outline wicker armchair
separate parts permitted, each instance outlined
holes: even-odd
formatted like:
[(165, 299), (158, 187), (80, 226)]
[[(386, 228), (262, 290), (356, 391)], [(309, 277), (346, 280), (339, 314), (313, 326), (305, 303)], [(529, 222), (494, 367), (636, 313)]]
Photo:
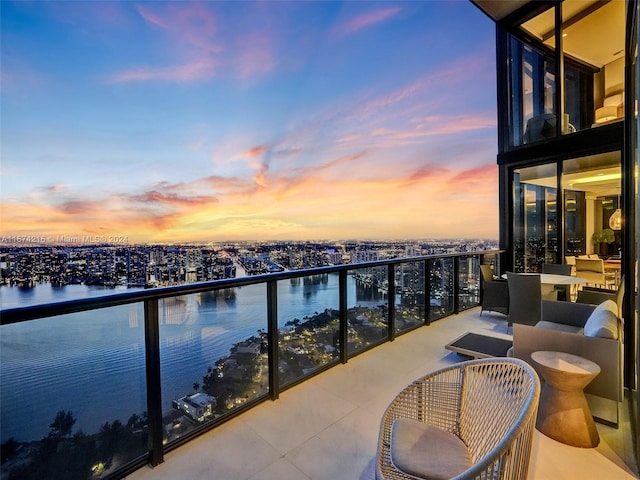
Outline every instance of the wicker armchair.
[(438, 370), (415, 381), (398, 394), (384, 414), (380, 429), (376, 475), (377, 479), (453, 478), (458, 479), (526, 479), (540, 391), (540, 383), (536, 373), (526, 362), (512, 358), (490, 358), (463, 362)]

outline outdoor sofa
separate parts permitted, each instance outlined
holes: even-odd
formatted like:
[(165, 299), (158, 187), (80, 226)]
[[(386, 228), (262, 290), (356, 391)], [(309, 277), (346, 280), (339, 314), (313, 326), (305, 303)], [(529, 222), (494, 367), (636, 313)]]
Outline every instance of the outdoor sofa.
[(619, 404), (623, 399), (623, 328), (617, 304), (611, 299), (597, 305), (560, 301), (552, 301), (542, 300), (541, 319), (535, 326), (514, 323), (512, 355), (534, 365), (531, 359), (531, 354), (536, 351), (546, 350), (566, 352), (591, 360), (600, 366), (601, 371), (592, 382), (585, 387), (584, 392), (616, 402), (616, 419), (613, 423), (617, 425)]

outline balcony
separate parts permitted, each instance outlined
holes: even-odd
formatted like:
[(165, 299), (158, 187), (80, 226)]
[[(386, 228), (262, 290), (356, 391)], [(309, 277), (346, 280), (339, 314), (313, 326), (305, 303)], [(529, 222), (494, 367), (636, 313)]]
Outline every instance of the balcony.
[[(486, 331), (503, 336), (507, 328), (501, 315), (479, 314), (479, 263), (497, 263), (499, 252), (475, 252), (338, 266), (141, 291), (1, 311), (3, 461), (2, 478), (59, 478), (59, 472), (75, 469), (72, 478), (356, 478), (372, 478), (378, 426), (384, 408), (404, 385), (426, 372), (462, 359), (444, 349), (445, 344), (466, 331)], [(537, 434), (530, 478), (573, 478), (583, 468), (582, 478), (635, 478), (629, 417), (624, 417), (620, 430), (600, 426), (603, 443), (595, 450), (570, 449)], [(5, 444), (11, 436), (17, 436), (10, 453)]]
[[(379, 421), (385, 408), (401, 388), (426, 372), (463, 359), (442, 347), (449, 341), (469, 330), (506, 337), (504, 316), (484, 312), (481, 318), (479, 308), (474, 308), (419, 329), (365, 353), (286, 392), (275, 402), (267, 402), (236, 418), (186, 446), (167, 454), (164, 463), (154, 468), (146, 467), (129, 476), (127, 480), (202, 479), (215, 478), (241, 480), (315, 480), (332, 479), (374, 480), (375, 476), (375, 459)], [(548, 438), (536, 431), (528, 479), (634, 479), (636, 474), (626, 402), (620, 430), (597, 424), (602, 443), (595, 449), (583, 449), (566, 446)]]

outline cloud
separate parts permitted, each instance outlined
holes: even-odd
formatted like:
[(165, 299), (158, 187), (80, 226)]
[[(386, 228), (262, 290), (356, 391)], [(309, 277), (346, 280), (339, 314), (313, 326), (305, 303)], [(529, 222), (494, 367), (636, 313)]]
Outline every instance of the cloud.
[(204, 58), (195, 62), (176, 66), (152, 68), (153, 67), (143, 67), (130, 70), (119, 73), (112, 76), (111, 80), (116, 83), (122, 83), (140, 81), (158, 80), (170, 82), (194, 82), (214, 78), (216, 74), (215, 62), (211, 59)]
[(269, 149), (268, 145), (264, 144), (263, 145), (259, 145), (251, 148), (237, 155), (237, 158), (250, 159), (258, 158), (265, 154)]
[(446, 168), (430, 163), (418, 168), (408, 174), (403, 180), (401, 185), (403, 189), (408, 185), (427, 182), (436, 181), (433, 183), (441, 182), (445, 174), (449, 172)]
[(215, 15), (206, 4), (181, 2), (179, 4), (167, 3), (155, 3), (136, 6), (138, 13), (149, 24), (160, 29), (164, 35), (153, 44), (160, 46), (165, 45), (163, 52), (167, 66), (155, 66), (147, 65), (130, 68), (110, 76), (109, 80), (116, 83), (151, 81), (160, 81), (178, 83), (185, 83), (210, 80), (215, 78), (221, 61), (217, 55), (225, 50), (216, 40), (215, 35), (217, 31)]
[(9, 53), (10, 49), (7, 48), (2, 54), (2, 67), (0, 70), (0, 92), (6, 92), (27, 91), (37, 88), (41, 88), (47, 85), (48, 81), (47, 75), (41, 72), (31, 65), (27, 59), (14, 54)]
[(474, 197), (479, 197), (483, 195), (490, 195), (497, 198), (497, 186), (498, 166), (494, 163), (489, 164), (485, 164), (469, 169), (461, 170), (448, 181), (453, 186), (457, 185), (460, 192), (473, 192)]
[(244, 35), (236, 39), (235, 46), (235, 57), (232, 64), (234, 69), (236, 78), (243, 80), (250, 80), (270, 72), (276, 67), (277, 62), (275, 56), (271, 35), (266, 32), (245, 32)]
[(81, 201), (69, 201), (65, 202), (58, 207), (58, 210), (63, 213), (69, 215), (84, 215), (89, 214), (95, 211), (94, 205), (89, 202)]
[(68, 185), (59, 183), (60, 184), (54, 184), (48, 185), (42, 188), (42, 191), (46, 193), (47, 194), (60, 194), (68, 190), (69, 186)]
[(355, 33), (363, 29), (385, 21), (397, 15), (402, 10), (395, 6), (394, 8), (390, 8), (372, 11), (357, 16), (337, 25), (332, 31), (333, 38), (340, 39)]
[(252, 184), (245, 180), (233, 177), (211, 176), (200, 178), (193, 182), (193, 185), (197, 187), (201, 185), (215, 193), (226, 194), (245, 193), (252, 190)]
[(145, 5), (137, 5), (137, 9), (143, 19), (152, 24), (172, 34), (172, 38), (181, 45), (188, 45), (202, 52), (216, 53), (224, 51), (224, 47), (216, 41), (215, 36), (218, 31), (216, 17), (213, 11), (206, 3), (192, 2), (169, 3), (157, 3)]
[(234, 18), (232, 29), (228, 20), (220, 26), (215, 10), (219, 6), (215, 3), (166, 2), (164, 3), (151, 3), (137, 6), (138, 13), (149, 25), (158, 29), (162, 35), (158, 45), (165, 45), (163, 52), (166, 66), (160, 67), (147, 65), (130, 68), (110, 76), (110, 80), (117, 83), (147, 81), (160, 81), (180, 83), (203, 81), (209, 81), (221, 75), (239, 80), (251, 81), (267, 74), (273, 70), (277, 64), (274, 41), (277, 34), (267, 23), (252, 20), (248, 12), (245, 17)]
[(163, 29), (170, 30), (171, 26), (168, 19), (166, 21), (158, 14), (143, 5), (137, 5), (136, 7), (140, 15), (148, 22), (162, 28)]
[(160, 192), (156, 190), (152, 190), (144, 193), (144, 194), (132, 197), (136, 201), (147, 203), (154, 203), (170, 205), (183, 205), (196, 206), (219, 201), (215, 198), (210, 196), (182, 196), (174, 194), (168, 194)]
[(324, 162), (268, 172), (267, 184), (256, 189), (255, 181), (215, 176), (198, 177), (188, 182), (160, 182), (136, 194), (111, 193), (99, 198), (66, 198), (55, 207), (48, 206), (58, 195), (51, 189), (50, 198), (42, 198), (36, 204), (2, 203), (3, 229), (7, 234), (23, 232), (71, 235), (107, 232), (129, 236), (132, 242), (145, 241), (216, 240), (258, 238), (338, 238), (347, 235), (363, 238), (398, 237), (433, 237), (442, 231), (464, 237), (473, 228), (476, 235), (494, 236), (497, 196), (495, 185), (497, 166), (488, 163), (457, 171), (454, 164), (447, 167), (432, 162), (409, 169), (406, 164), (390, 162), (389, 170), (372, 168), (372, 152), (364, 150), (329, 158)]

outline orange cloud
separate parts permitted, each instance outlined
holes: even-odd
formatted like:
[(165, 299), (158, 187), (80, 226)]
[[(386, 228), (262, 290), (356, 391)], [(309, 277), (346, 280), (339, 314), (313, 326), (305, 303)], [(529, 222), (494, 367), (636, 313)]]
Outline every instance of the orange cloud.
[[(497, 166), (489, 164), (476, 166), (460, 171), (429, 164), (409, 170), (397, 166), (389, 172), (367, 171), (368, 157), (367, 151), (335, 157), (318, 166), (270, 173), (268, 185), (259, 189), (251, 188), (251, 182), (234, 179), (203, 177), (188, 183), (169, 184), (165, 182), (139, 195), (114, 195), (89, 201), (69, 200), (60, 207), (50, 207), (45, 204), (0, 204), (3, 221), (3, 234), (40, 234), (67, 235), (111, 233), (129, 236), (131, 242), (152, 241), (205, 241), (235, 239), (299, 239), (356, 237), (360, 238), (461, 236), (479, 236), (495, 237), (497, 230)], [(215, 199), (212, 195), (189, 196), (188, 192), (204, 189), (208, 187), (227, 191)], [(335, 176), (335, 170), (342, 167), (351, 173)], [(466, 192), (473, 192), (471, 202)]]
[(95, 212), (95, 205), (89, 202), (81, 201), (68, 201), (57, 207), (59, 211), (67, 215), (86, 215), (91, 214)]
[(269, 147), (266, 145), (259, 145), (254, 147), (253, 147), (246, 151), (238, 155), (237, 158), (243, 158), (250, 159), (260, 157), (267, 152)]
[(491, 163), (460, 171), (449, 180), (448, 184), (459, 186), (459, 192), (472, 193), (474, 197), (479, 197), (488, 195), (497, 199), (497, 194), (498, 168), (496, 164)]
[(146, 192), (142, 195), (134, 197), (134, 200), (149, 203), (156, 203), (170, 205), (200, 205), (218, 201), (217, 199), (209, 196), (195, 196), (187, 197), (174, 194), (168, 194), (162, 193), (156, 190)]

